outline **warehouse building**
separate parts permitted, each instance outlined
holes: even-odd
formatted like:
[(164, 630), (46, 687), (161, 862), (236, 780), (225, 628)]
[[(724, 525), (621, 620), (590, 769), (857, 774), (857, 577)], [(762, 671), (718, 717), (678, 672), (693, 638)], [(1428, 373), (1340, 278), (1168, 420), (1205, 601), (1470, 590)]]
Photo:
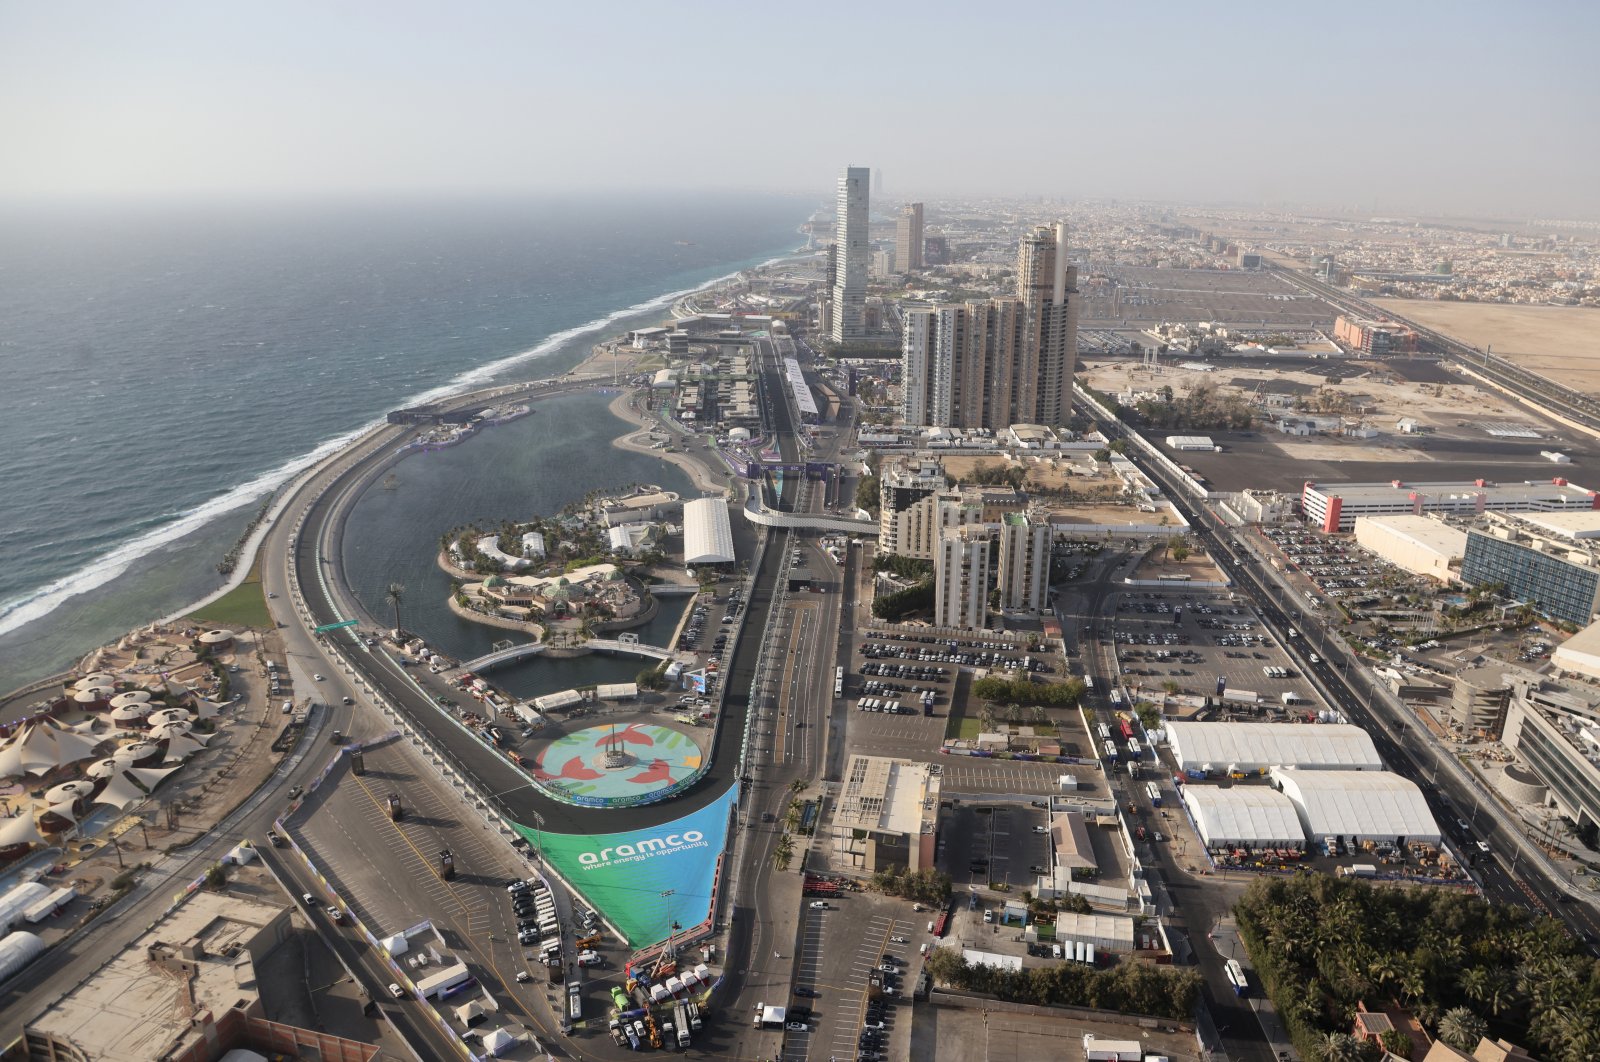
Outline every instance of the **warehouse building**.
[(685, 565), (723, 564), (732, 563), (735, 559), (728, 508), (724, 498), (697, 498), (684, 504), (684, 561)]
[(1237, 785), (1225, 788), (1209, 785), (1186, 785), (1182, 792), (1184, 802), (1203, 842), (1209, 848), (1242, 847), (1255, 848), (1304, 847), (1305, 833), (1295, 809), (1288, 797), (1269, 787)]
[(1467, 533), (1434, 517), (1408, 514), (1389, 516), (1361, 516), (1354, 521), (1354, 534), (1359, 545), (1386, 561), (1406, 571), (1448, 583), (1458, 578), (1460, 565), (1466, 549)]
[(1165, 441), (1168, 447), (1176, 451), (1205, 451), (1210, 452), (1218, 450), (1215, 443), (1209, 436), (1167, 436)]
[(1398, 479), (1382, 483), (1343, 483), (1318, 485), (1314, 480), (1304, 483), (1300, 500), (1305, 520), (1329, 533), (1351, 531), (1358, 517), (1403, 514), (1452, 513), (1473, 517), (1489, 511), (1510, 512), (1565, 512), (1600, 509), (1600, 494), (1571, 484), (1559, 477), (1547, 482), (1525, 482), (1498, 484), (1482, 478), (1471, 482), (1406, 482)]
[(1182, 770), (1211, 773), (1232, 771), (1253, 772), (1275, 767), (1369, 771), (1382, 770), (1382, 763), (1369, 735), (1359, 727), (1346, 724), (1291, 724), (1178, 721), (1167, 723), (1168, 739), (1174, 758)]
[(1313, 843), (1333, 839), (1352, 846), (1367, 841), (1403, 845), (1418, 842), (1437, 845), (1442, 837), (1420, 788), (1404, 777), (1385, 771), (1323, 771), (1286, 768), (1272, 771), (1272, 779), (1292, 804), (1305, 831)]

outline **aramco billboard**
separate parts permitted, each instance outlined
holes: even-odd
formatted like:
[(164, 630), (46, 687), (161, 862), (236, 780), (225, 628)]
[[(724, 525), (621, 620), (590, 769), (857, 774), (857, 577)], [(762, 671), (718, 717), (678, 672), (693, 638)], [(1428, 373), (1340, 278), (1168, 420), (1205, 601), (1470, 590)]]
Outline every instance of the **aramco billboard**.
[(542, 850), (548, 863), (612, 924), (624, 934), (631, 948), (644, 948), (666, 939), (675, 920), (685, 929), (699, 924), (710, 916), (719, 858), (726, 846), (730, 814), (737, 795), (737, 785), (710, 804), (679, 819), (648, 829), (607, 834), (556, 834), (514, 824), (519, 833)]

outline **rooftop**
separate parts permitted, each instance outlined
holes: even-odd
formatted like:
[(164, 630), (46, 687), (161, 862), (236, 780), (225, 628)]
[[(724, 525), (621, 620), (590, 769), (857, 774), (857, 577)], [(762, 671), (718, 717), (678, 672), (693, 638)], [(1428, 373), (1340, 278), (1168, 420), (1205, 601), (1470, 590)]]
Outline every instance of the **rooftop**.
[(853, 828), (915, 836), (932, 830), (939, 804), (940, 778), (925, 764), (874, 756), (852, 755), (843, 787), (834, 818), (835, 828)]
[(1384, 503), (1418, 494), (1438, 498), (1452, 497), (1467, 498), (1482, 494), (1499, 505), (1524, 504), (1533, 507), (1576, 508), (1587, 510), (1593, 507), (1594, 492), (1559, 478), (1551, 481), (1523, 481), (1499, 483), (1485, 479), (1466, 481), (1411, 481), (1398, 479), (1385, 482), (1351, 482), (1307, 483), (1309, 489), (1324, 496), (1342, 498), (1348, 503), (1376, 502)]
[(1432, 517), (1412, 514), (1392, 514), (1381, 516), (1362, 516), (1357, 519), (1356, 532), (1359, 540), (1362, 524), (1383, 528), (1412, 544), (1448, 557), (1460, 558), (1464, 554), (1467, 536), (1465, 531)]
[(140, 1062), (165, 1057), (200, 1033), (196, 1016), (249, 1008), (258, 1001), (253, 960), (265, 957), (288, 932), (291, 907), (202, 890), (197, 892), (27, 1024), (27, 1029), (69, 1042), (96, 1062)]

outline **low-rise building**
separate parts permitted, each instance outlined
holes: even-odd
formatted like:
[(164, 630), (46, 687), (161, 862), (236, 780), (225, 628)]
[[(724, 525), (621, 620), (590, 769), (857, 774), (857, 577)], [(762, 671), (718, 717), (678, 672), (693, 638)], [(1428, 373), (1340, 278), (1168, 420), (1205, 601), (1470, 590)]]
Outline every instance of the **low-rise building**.
[(292, 908), (286, 899), (273, 902), (199, 889), (160, 917), (141, 935), (23, 1025), (27, 1058), (144, 1062), (153, 1059), (194, 1062), (220, 1058), (237, 1049), (278, 1056), (368, 1061), (379, 1057), (378, 1047), (266, 1019), (256, 969), (291, 933)]
[(852, 755), (831, 821), (834, 864), (868, 873), (892, 867), (914, 872), (935, 866), (937, 817), (940, 804), (941, 776), (928, 764), (877, 756)]
[(1354, 521), (1354, 532), (1358, 544), (1383, 559), (1406, 571), (1447, 583), (1456, 579), (1467, 541), (1467, 532), (1437, 518), (1407, 514), (1388, 516), (1361, 516)]
[(1496, 483), (1483, 478), (1469, 482), (1409, 482), (1397, 479), (1387, 482), (1321, 484), (1309, 480), (1302, 486), (1301, 503), (1304, 519), (1328, 533), (1351, 531), (1358, 517), (1402, 514), (1449, 513), (1473, 518), (1488, 512), (1570, 512), (1600, 509), (1600, 493), (1571, 484), (1559, 476), (1547, 482)]

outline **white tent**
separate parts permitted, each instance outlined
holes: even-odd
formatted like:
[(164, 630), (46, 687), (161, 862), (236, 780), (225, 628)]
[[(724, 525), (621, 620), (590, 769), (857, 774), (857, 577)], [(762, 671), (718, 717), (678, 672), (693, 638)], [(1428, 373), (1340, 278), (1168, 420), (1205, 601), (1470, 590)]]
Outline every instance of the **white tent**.
[(128, 776), (128, 772), (124, 771), (115, 776), (94, 799), (94, 803), (114, 806), (120, 809), (125, 809), (131, 804), (144, 798), (147, 794), (136, 785)]
[(1286, 724), (1230, 722), (1172, 722), (1167, 725), (1169, 743), (1176, 761), (1183, 770), (1211, 768), (1218, 771), (1231, 768), (1247, 772), (1274, 767), (1325, 768), (1347, 770), (1381, 770), (1382, 762), (1369, 735), (1359, 727), (1346, 724)]
[(24, 727), (0, 752), (0, 777), (24, 774), (41, 774), (62, 765), (89, 758), (100, 743), (99, 739), (46, 723), (35, 723)]
[(1207, 847), (1244, 846), (1255, 848), (1278, 847), (1302, 847), (1305, 842), (1304, 831), (1291, 801), (1281, 793), (1264, 785), (1221, 787), (1210, 785), (1189, 784), (1182, 788), (1182, 797)]
[(1441, 834), (1420, 788), (1404, 777), (1386, 772), (1348, 771), (1311, 771), (1286, 769), (1273, 772), (1273, 779), (1292, 803), (1305, 829), (1314, 841), (1337, 837), (1350, 844), (1366, 841), (1438, 844)]
[(153, 791), (167, 777), (181, 768), (177, 767), (129, 767), (125, 773), (140, 782), (145, 788)]
[(391, 957), (401, 957), (409, 951), (409, 940), (402, 934), (398, 933), (379, 941), (381, 947), (388, 952)]
[(257, 854), (254, 848), (245, 844), (240, 844), (233, 847), (223, 858), (222, 862), (242, 866), (252, 861)]
[(464, 1025), (468, 1025), (475, 1020), (483, 1017), (485, 1010), (481, 1003), (477, 1000), (471, 1000), (455, 1008), (455, 1018)]
[(45, 839), (38, 829), (34, 816), (26, 813), (15, 817), (0, 819), (0, 848), (27, 843), (44, 844)]
[(168, 762), (184, 759), (199, 751), (203, 750), (205, 746), (187, 735), (180, 734), (169, 738), (166, 756)]
[(492, 1057), (496, 1057), (513, 1046), (516, 1042), (514, 1037), (504, 1029), (497, 1029), (484, 1034), (482, 1044), (486, 1052)]
[(48, 805), (54, 805), (71, 802), (91, 796), (93, 789), (93, 782), (86, 779), (79, 779), (58, 784), (46, 792), (45, 800)]
[(684, 563), (690, 566), (709, 563), (730, 563), (735, 559), (727, 504), (722, 498), (701, 498), (684, 503)]
[(52, 891), (50, 887), (39, 882), (25, 882), (14, 887), (0, 896), (0, 926), (10, 927), (20, 920), (27, 909), (50, 895)]

